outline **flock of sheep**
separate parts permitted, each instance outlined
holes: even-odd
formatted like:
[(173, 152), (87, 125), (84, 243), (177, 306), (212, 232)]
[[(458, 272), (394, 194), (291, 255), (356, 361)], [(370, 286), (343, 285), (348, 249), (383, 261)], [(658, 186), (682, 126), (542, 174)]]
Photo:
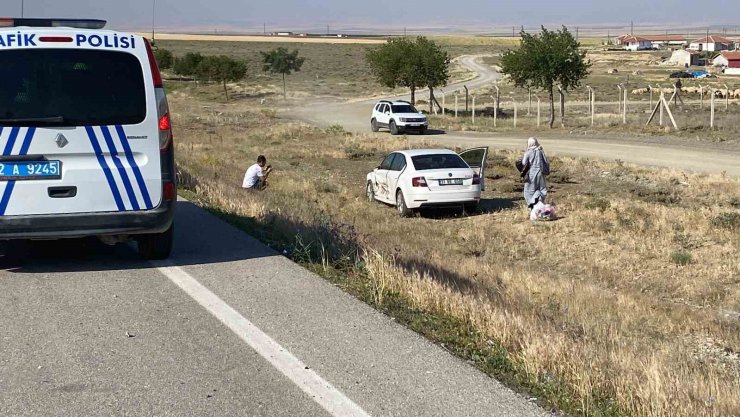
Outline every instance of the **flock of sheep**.
[[(740, 99), (740, 89), (715, 89), (714, 92), (716, 98), (733, 98)], [(682, 87), (680, 92), (687, 94), (702, 94), (702, 88), (704, 93), (708, 94), (712, 89), (708, 87)], [(667, 95), (673, 94), (674, 90), (673, 88), (653, 88), (653, 93), (663, 93)], [(647, 94), (651, 91), (650, 86), (646, 88), (641, 88), (632, 90), (632, 95), (638, 95)]]

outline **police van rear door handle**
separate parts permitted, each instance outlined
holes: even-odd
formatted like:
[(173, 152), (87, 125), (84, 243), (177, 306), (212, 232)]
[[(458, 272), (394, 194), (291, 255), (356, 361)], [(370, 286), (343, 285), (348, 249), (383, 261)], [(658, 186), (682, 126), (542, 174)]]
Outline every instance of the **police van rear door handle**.
[(77, 186), (65, 186), (63, 187), (48, 187), (48, 193), (49, 197), (54, 198), (71, 198), (76, 196), (77, 192)]

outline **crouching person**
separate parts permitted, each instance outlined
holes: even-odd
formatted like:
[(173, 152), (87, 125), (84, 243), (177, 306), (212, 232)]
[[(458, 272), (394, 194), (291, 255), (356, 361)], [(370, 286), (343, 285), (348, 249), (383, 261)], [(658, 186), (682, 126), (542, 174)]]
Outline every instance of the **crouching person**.
[(267, 186), (267, 179), (272, 170), (271, 165), (267, 165), (266, 157), (263, 155), (259, 155), (257, 159), (257, 163), (249, 167), (246, 172), (243, 181), (242, 187), (248, 190), (264, 190)]

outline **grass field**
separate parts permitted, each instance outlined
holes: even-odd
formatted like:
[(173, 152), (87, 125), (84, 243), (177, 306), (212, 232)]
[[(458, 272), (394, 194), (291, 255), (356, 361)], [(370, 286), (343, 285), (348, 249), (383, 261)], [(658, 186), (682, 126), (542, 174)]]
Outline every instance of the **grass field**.
[[(740, 77), (723, 77), (703, 79), (682, 79), (683, 88), (706, 88), (704, 96), (694, 92), (680, 94), (685, 104), (672, 109), (679, 131), (661, 128), (656, 117), (651, 126), (645, 126), (660, 96), (659, 89), (663, 89), (667, 100), (671, 99), (675, 79), (668, 79), (669, 74), (682, 68), (659, 65), (662, 59), (670, 56), (670, 52), (659, 51), (643, 52), (608, 52), (592, 47), (585, 58), (592, 63), (591, 73), (582, 83), (581, 88), (566, 92), (565, 129), (579, 133), (593, 132), (620, 135), (674, 135), (712, 141), (737, 141), (740, 134), (740, 99), (715, 98), (715, 128), (710, 130), (710, 97), (709, 88), (735, 90), (740, 88)], [(515, 131), (524, 129), (528, 132), (548, 131), (549, 104), (547, 94), (540, 91), (533, 91), (531, 107), (529, 103), (529, 93), (526, 89), (516, 88), (505, 79), (498, 83), (501, 113), (494, 127), (493, 114), (496, 90), (493, 86), (475, 91), (476, 106), (479, 116), (474, 124), (468, 112), (458, 111), (459, 118), (453, 118), (454, 107), (450, 104), (454, 98), (447, 102), (447, 117), (436, 116), (432, 117), (433, 126), (448, 130), (495, 131)], [(628, 91), (627, 123), (624, 125), (619, 103), (622, 99), (617, 84), (625, 84)], [(585, 86), (592, 86), (596, 95), (596, 115), (592, 127), (588, 104), (588, 92)], [(555, 95), (556, 127), (560, 127), (560, 108), (557, 89)], [(484, 63), (496, 67), (500, 62), (500, 56), (482, 58)], [(648, 93), (635, 94), (634, 91), (652, 86), (655, 90), (653, 96)], [(541, 125), (537, 127), (537, 96), (541, 102)], [(464, 109), (464, 92), (458, 92), (459, 110)], [(517, 102), (517, 126), (513, 122), (514, 108), (513, 100)], [(664, 127), (671, 125), (668, 114), (664, 115)], [(615, 69), (616, 73), (608, 74)]]
[[(538, 398), (544, 404), (582, 416), (740, 416), (740, 183), (737, 179), (634, 167), (623, 163), (552, 157), (551, 200), (558, 205), (560, 221), (531, 224), (521, 203), (521, 188), (513, 164), (515, 154), (494, 150), (490, 157), (481, 214), (463, 217), (453, 212), (434, 212), (410, 219), (397, 218), (394, 209), (364, 199), (364, 177), (386, 153), (409, 145), (403, 137), (352, 136), (336, 126), (325, 130), (275, 119), (275, 112), (240, 100), (227, 105), (183, 89), (170, 94), (182, 188), (193, 199), (364, 300), (481, 368)], [(267, 192), (248, 193), (239, 188), (245, 168), (262, 152), (276, 169)]]
[[(206, 55), (225, 55), (247, 62), (248, 72), (244, 81), (232, 85), (232, 89), (243, 97), (258, 100), (266, 99), (276, 105), (280, 105), (282, 97), (282, 79), (278, 76), (263, 72), (260, 51), (266, 51), (283, 46), (290, 50), (297, 49), (306, 60), (301, 71), (287, 77), (288, 94), (291, 99), (306, 100), (333, 98), (351, 98), (377, 96), (385, 96), (406, 93), (405, 89), (388, 90), (375, 82), (365, 61), (365, 55), (368, 49), (377, 45), (356, 44), (308, 43), (285, 43), (250, 41), (205, 41), (157, 40), (157, 46), (172, 51), (177, 57), (189, 52), (196, 52)], [(491, 38), (465, 37), (442, 37), (436, 39), (450, 54), (452, 58), (462, 55), (501, 52), (508, 44)], [(469, 78), (474, 74), (454, 61), (451, 66), (451, 82)], [(173, 89), (182, 88), (190, 83), (170, 82), (168, 88)]]

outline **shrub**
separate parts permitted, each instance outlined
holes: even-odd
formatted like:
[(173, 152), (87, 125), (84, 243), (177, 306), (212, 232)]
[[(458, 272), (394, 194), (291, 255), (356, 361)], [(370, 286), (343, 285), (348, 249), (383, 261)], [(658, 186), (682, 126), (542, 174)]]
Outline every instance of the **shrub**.
[(610, 207), (610, 203), (607, 199), (599, 197), (593, 197), (590, 201), (585, 204), (586, 209), (598, 209), (602, 212), (609, 208)]
[(155, 59), (158, 65), (159, 69), (168, 69), (172, 67), (174, 59), (171, 51), (162, 48), (158, 48), (154, 53)]
[(712, 226), (733, 230), (740, 229), (740, 213), (736, 212), (724, 212), (713, 218), (711, 222)]
[(692, 261), (692, 257), (689, 252), (684, 250), (674, 251), (671, 255), (671, 260), (674, 264), (682, 266), (689, 265)]
[(185, 75), (189, 76), (196, 75), (198, 67), (205, 57), (199, 53), (188, 53), (181, 57), (175, 58), (173, 64), (172, 68), (175, 73), (179, 75)]

